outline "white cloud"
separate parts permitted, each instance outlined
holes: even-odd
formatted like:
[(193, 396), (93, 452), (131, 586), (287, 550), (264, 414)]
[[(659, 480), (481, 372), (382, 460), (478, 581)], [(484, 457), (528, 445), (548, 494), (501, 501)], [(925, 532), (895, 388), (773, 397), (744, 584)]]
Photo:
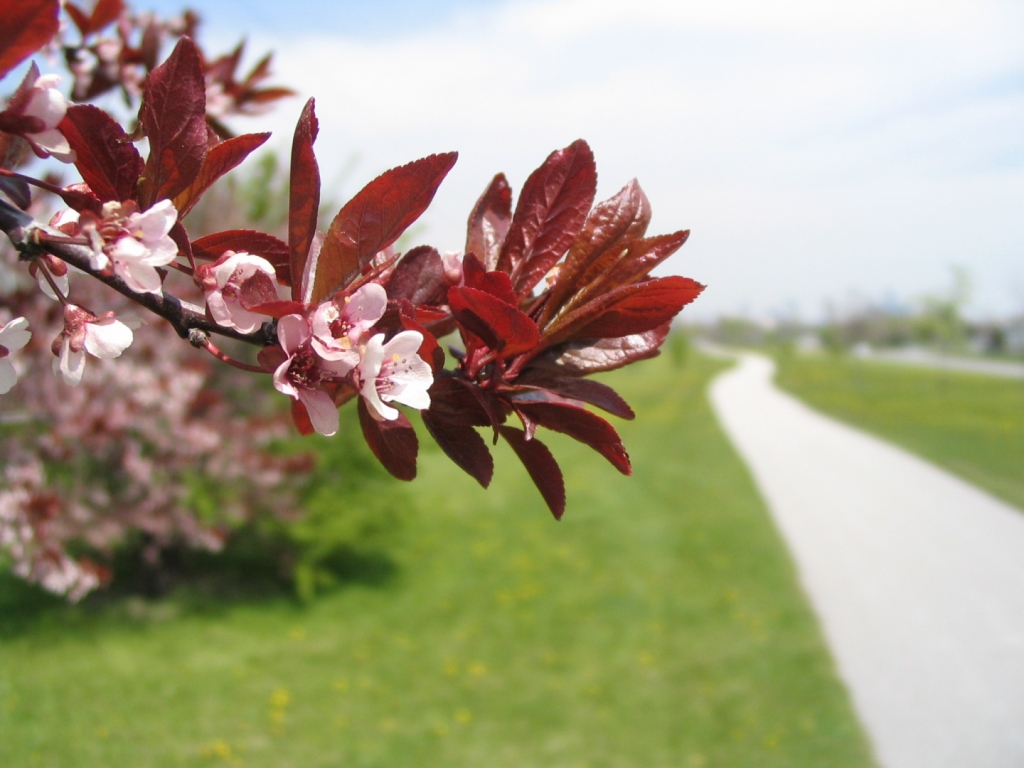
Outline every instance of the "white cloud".
[[(870, 0), (866, 2), (656, 2), (652, 0), (555, 0), (509, 3), (461, 13), (442, 27), (383, 41), (359, 41), (318, 33), (297, 41), (254, 40), (253, 50), (276, 46), (278, 79), (316, 96), (322, 131), (316, 147), (329, 180), (355, 151), (362, 157), (356, 174), (361, 184), (384, 169), (439, 150), (460, 149), (460, 161), (428, 214), (426, 239), (442, 249), (460, 246), (465, 216), (494, 171), (505, 170), (516, 189), (549, 152), (581, 136), (592, 142), (599, 165), (601, 197), (609, 195), (637, 175), (654, 203), (656, 231), (693, 228), (693, 238), (669, 267), (711, 284), (694, 310), (703, 316), (744, 306), (763, 311), (795, 300), (808, 311), (853, 288), (868, 296), (916, 294), (943, 286), (950, 262), (965, 264), (976, 276), (978, 313), (1024, 311), (1008, 286), (1024, 280), (1024, 229), (1019, 211), (1024, 183), (1022, 20), (1013, 7), (994, 0)], [(294, 102), (276, 112), (278, 140), (286, 145), (299, 105)]]

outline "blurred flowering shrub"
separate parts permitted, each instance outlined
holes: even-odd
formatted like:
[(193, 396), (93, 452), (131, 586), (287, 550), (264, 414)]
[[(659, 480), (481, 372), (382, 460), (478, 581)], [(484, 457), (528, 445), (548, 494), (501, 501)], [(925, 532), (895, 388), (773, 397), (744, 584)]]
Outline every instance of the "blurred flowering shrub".
[[(419, 441), (406, 411), (416, 411), (443, 453), (486, 488), (495, 469), (484, 433), (510, 444), (556, 519), (567, 506), (561, 468), (536, 433), (543, 427), (588, 444), (622, 474), (631, 474), (631, 462), (614, 427), (587, 406), (630, 420), (635, 414), (615, 391), (587, 377), (658, 355), (673, 318), (704, 289), (699, 282), (681, 276), (651, 277), (651, 272), (686, 242), (688, 230), (648, 237), (651, 204), (635, 179), (610, 199), (595, 203), (597, 172), (592, 151), (582, 139), (552, 154), (529, 176), (516, 202), (503, 174), (494, 177), (470, 212), (464, 247), (443, 252), (425, 244), (400, 253), (395, 244), (425, 210), (458, 157), (454, 152), (435, 154), (386, 171), (362, 189), (320, 230), (320, 175), (314, 147), (320, 129), (312, 98), (304, 105), (293, 134), (285, 231), (233, 228), (227, 220), (204, 234), (187, 218), (214, 184), (267, 140), (267, 133), (235, 135), (223, 122), (233, 115), (255, 115), (290, 91), (266, 85), (268, 57), (244, 77), (236, 75), (243, 49), (213, 60), (194, 41), (195, 16), (168, 22), (133, 13), (119, 0), (100, 0), (89, 10), (67, 1), (62, 32), (58, 0), (12, 0), (0, 41), (0, 76), (37, 51), (62, 49), (73, 76), (72, 99), (89, 99), (117, 89), (138, 117), (126, 126), (98, 106), (67, 103), (54, 78), (30, 64), (0, 114), (0, 224), (39, 292), (14, 286), (6, 303), (4, 389), (20, 374), (24, 414), (41, 425), (31, 447), (14, 446), (4, 542), (25, 576), (76, 596), (98, 583), (100, 568), (69, 556), (63, 542), (77, 540), (101, 549), (130, 529), (144, 531), (156, 551), (173, 537), (207, 548), (219, 546), (218, 527), (265, 503), (305, 469), (262, 451), (280, 425), (235, 416), (212, 386), (211, 360), (269, 378), (291, 402), (291, 418), (300, 433), (333, 436), (341, 429), (340, 407), (353, 400), (363, 438), (384, 469), (403, 481), (415, 478)], [(19, 172), (31, 153), (74, 165), (82, 182), (68, 184)], [(199, 477), (223, 496), (214, 521), (199, 520), (186, 501)], [(66, 208), (43, 224), (33, 189), (58, 197)], [(252, 385), (231, 378), (223, 391), (240, 400)], [(201, 363), (173, 334), (209, 355)], [(459, 337), (446, 354), (438, 340), (454, 332)], [(243, 350), (215, 345), (213, 337), (233, 339)], [(161, 43), (177, 38), (171, 54), (161, 61)], [(48, 348), (57, 380), (44, 374)], [(26, 320), (35, 335), (26, 347)], [(133, 311), (152, 323), (139, 327)]]

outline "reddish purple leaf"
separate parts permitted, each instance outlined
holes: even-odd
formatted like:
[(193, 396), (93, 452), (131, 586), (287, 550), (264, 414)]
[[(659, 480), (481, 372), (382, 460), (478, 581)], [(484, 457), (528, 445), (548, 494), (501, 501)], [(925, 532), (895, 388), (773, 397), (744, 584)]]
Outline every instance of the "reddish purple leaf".
[(524, 431), (511, 427), (501, 426), (500, 432), (519, 458), (556, 519), (560, 520), (564, 512), (566, 498), (563, 478), (559, 466), (546, 446), (537, 439), (526, 440)]
[(637, 240), (633, 242), (614, 266), (603, 276), (596, 275), (589, 284), (584, 278), (585, 288), (573, 297), (572, 304), (582, 304), (591, 297), (604, 293), (616, 287), (635, 283), (647, 277), (652, 270), (680, 248), (688, 239), (689, 229), (671, 234)]
[(560, 345), (531, 361), (529, 370), (548, 373), (553, 375), (577, 377), (620, 368), (632, 363), (655, 357), (659, 354), (659, 349), (670, 331), (671, 323), (667, 322), (658, 328), (644, 333), (615, 338), (581, 340)]
[(29, 115), (15, 114), (8, 111), (0, 112), (0, 132), (11, 134), (21, 135), (40, 132), (45, 130), (45, 124), (40, 118)]
[(511, 206), (512, 196), (510, 187), (504, 175), (498, 173), (478, 200), (468, 220), (465, 254), (475, 254), (483, 263), (488, 272), (496, 269), (502, 246), (508, 232), (512, 219)]
[(535, 322), (520, 310), (482, 291), (471, 288), (451, 288), (448, 293), (449, 304), (452, 312), (459, 324), (481, 339), (501, 357), (509, 357), (533, 349), (541, 338)]
[(377, 421), (368, 411), (364, 400), (360, 397), (358, 405), (358, 414), (364, 437), (371, 450), (385, 468), (396, 478), (407, 481), (414, 479), (416, 475), (416, 458), (418, 450), (418, 441), (415, 431), (403, 413), (393, 421)]
[(299, 433), (304, 436), (309, 436), (315, 433), (315, 429), (312, 424), (307, 408), (300, 400), (292, 400), (291, 405), (291, 415), (294, 423)]
[(291, 156), (289, 214), (290, 282), (292, 289), (292, 298), (298, 301), (305, 301), (308, 264), (316, 230), (320, 197), (320, 174), (313, 147), (318, 131), (318, 121), (315, 115), (315, 101), (311, 98), (303, 108), (294, 133)]
[(174, 198), (174, 205), (179, 211), (179, 220), (183, 218), (194, 206), (205, 192), (220, 178), (241, 163), (250, 153), (263, 144), (270, 137), (270, 133), (241, 135), (210, 146), (199, 174), (189, 186)]
[(311, 280), (310, 303), (317, 303), (352, 282), (379, 252), (391, 245), (428, 207), (438, 187), (457, 159), (457, 153), (447, 153), (428, 157), (385, 172), (357, 193), (339, 212), (330, 226)]
[(182, 37), (168, 59), (149, 73), (139, 114), (139, 120), (150, 142), (150, 152), (139, 191), (140, 204), (146, 209), (161, 199), (173, 199), (192, 184), (202, 169), (207, 152), (206, 87), (199, 50), (189, 37)]
[(278, 281), (287, 285), (290, 252), (287, 244), (272, 235), (252, 230), (228, 230), (203, 237), (193, 241), (192, 246), (195, 259), (215, 262), (225, 251), (246, 252), (263, 257), (274, 266)]
[(278, 303), (280, 301), (274, 279), (261, 270), (257, 270), (250, 277), (243, 281), (239, 288), (238, 295), (239, 302), (244, 309), (259, 313), (259, 307)]
[(422, 413), (424, 424), (431, 435), (447, 456), (458, 466), (479, 482), (485, 489), (489, 485), (493, 475), (494, 462), (485, 441), (472, 427), (449, 423), (439, 418), (429, 410)]
[(3, 12), (3, 21), (0, 25), (0, 78), (25, 59), (47, 44), (56, 35), (59, 28), (58, 16), (60, 8), (59, 0), (18, 0), (12, 3), (6, 3)]
[(523, 402), (517, 401), (515, 406), (517, 410), (539, 425), (567, 435), (591, 447), (602, 455), (617, 469), (623, 474), (628, 475), (632, 474), (629, 458), (616, 431), (607, 421), (583, 408), (563, 403)]
[(429, 413), (434, 420), (451, 426), (489, 426), (493, 421), (470, 389), (476, 385), (454, 378), (446, 377), (435, 379), (429, 390), (431, 406), (424, 414)]
[(609, 270), (618, 260), (628, 244), (644, 235), (651, 217), (651, 209), (648, 199), (634, 179), (612, 198), (596, 205), (590, 213), (581, 231), (569, 249), (565, 262), (561, 265), (540, 323), (545, 325), (567, 300), (590, 287), (595, 280)]
[(623, 419), (631, 420), (635, 418), (635, 414), (626, 401), (609, 386), (595, 380), (564, 376), (554, 376), (546, 377), (539, 375), (531, 376), (527, 374), (518, 378), (517, 385), (517, 394), (513, 396), (514, 402), (546, 401), (549, 392), (561, 397), (589, 403)]
[(518, 306), (519, 302), (518, 297), (513, 289), (510, 277), (503, 272), (493, 271), (486, 271), (482, 262), (474, 255), (467, 255), (463, 262), (463, 275), (465, 287), (477, 289), (485, 292), (512, 306)]
[(31, 190), (29, 185), (25, 179), (19, 175), (2, 168), (0, 168), (0, 191), (4, 192), (16, 206), (25, 211), (31, 205)]
[(279, 319), (290, 314), (301, 314), (306, 307), (302, 303), (289, 300), (285, 300), (277, 299), (266, 303), (254, 305), (247, 308), (248, 310), (258, 314), (266, 315), (270, 317)]
[(498, 261), (498, 270), (512, 275), (516, 291), (521, 296), (526, 296), (567, 250), (581, 229), (593, 202), (596, 189), (596, 169), (592, 152), (586, 142), (578, 140), (566, 148), (555, 152), (527, 180), (522, 191)]
[(408, 299), (414, 306), (442, 304), (445, 300), (448, 285), (445, 278), (444, 264), (436, 249), (429, 246), (422, 246), (409, 250), (397, 264), (386, 285), (388, 297), (392, 299)]
[(288, 358), (287, 354), (280, 347), (274, 346), (261, 348), (257, 354), (257, 360), (263, 369), (272, 373), (276, 371), (279, 366), (285, 362)]
[(544, 339), (545, 346), (552, 346), (560, 342), (576, 338), (611, 338), (643, 333), (654, 329), (669, 321), (687, 304), (694, 300), (705, 287), (686, 277), (671, 276), (617, 288), (556, 319)]
[(74, 105), (69, 108), (59, 128), (77, 155), (75, 165), (84, 181), (102, 202), (136, 200), (138, 194), (137, 185), (144, 168), (144, 161), (119, 124), (103, 110), (90, 105)]

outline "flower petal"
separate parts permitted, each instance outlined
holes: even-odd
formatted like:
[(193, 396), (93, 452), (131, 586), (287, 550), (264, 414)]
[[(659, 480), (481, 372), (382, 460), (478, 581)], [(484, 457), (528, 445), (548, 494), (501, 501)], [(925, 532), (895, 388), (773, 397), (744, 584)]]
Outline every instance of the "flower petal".
[(26, 345), (31, 338), (32, 333), (27, 330), (29, 325), (28, 320), (23, 317), (19, 317), (13, 319), (0, 329), (0, 345), (11, 351), (20, 349)]
[(70, 386), (77, 386), (81, 381), (84, 370), (86, 359), (86, 354), (82, 351), (75, 352), (70, 349), (70, 340), (65, 338), (62, 344), (58, 367), (65, 383)]
[(162, 284), (159, 274), (154, 267), (144, 263), (121, 261), (117, 260), (115, 264), (115, 273), (119, 275), (131, 289), (140, 292), (158, 294), (162, 292)]
[(122, 353), (133, 341), (133, 332), (127, 325), (115, 319), (109, 318), (100, 321), (86, 324), (85, 329), (84, 348), (89, 354), (102, 359), (110, 359), (119, 357)]
[(298, 389), (298, 396), (302, 403), (306, 406), (312, 425), (317, 432), (326, 436), (332, 436), (338, 431), (339, 421), (338, 411), (331, 397), (325, 392), (319, 390), (305, 389)]
[(17, 381), (17, 374), (15, 368), (9, 360), (5, 359), (0, 359), (0, 394), (6, 394), (14, 386)]
[(308, 321), (301, 315), (297, 314), (292, 314), (282, 317), (278, 322), (278, 338), (282, 347), (287, 354), (292, 355), (304, 343), (310, 338), (311, 334)]

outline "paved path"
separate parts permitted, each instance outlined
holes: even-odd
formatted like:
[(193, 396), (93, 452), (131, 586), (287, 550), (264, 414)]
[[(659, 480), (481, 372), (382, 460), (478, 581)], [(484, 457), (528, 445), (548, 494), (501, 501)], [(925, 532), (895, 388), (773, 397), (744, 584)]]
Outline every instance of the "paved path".
[(887, 768), (1010, 768), (1024, 766), (1024, 514), (943, 471), (887, 443), (821, 415), (772, 386), (773, 364), (761, 356), (744, 355), (738, 367), (717, 377), (709, 393), (721, 423), (750, 468), (795, 559), (804, 588), (820, 618), (824, 633), (881, 765)]

